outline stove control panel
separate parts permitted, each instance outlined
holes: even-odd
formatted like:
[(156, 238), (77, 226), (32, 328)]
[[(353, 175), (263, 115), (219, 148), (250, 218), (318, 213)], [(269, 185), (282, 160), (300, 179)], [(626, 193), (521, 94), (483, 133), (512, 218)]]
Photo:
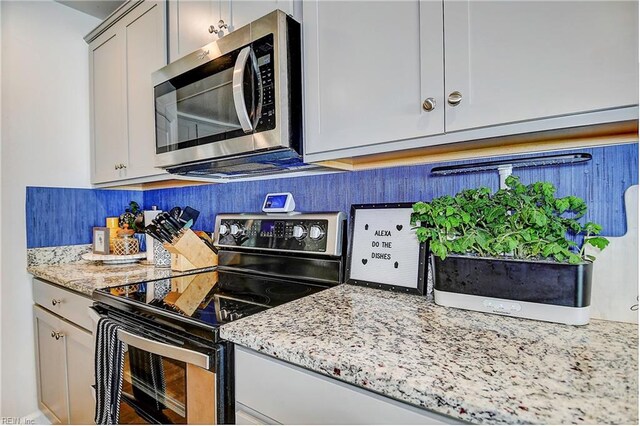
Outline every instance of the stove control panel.
[(215, 244), (221, 248), (245, 248), (250, 249), (313, 253), (335, 256), (340, 256), (342, 252), (343, 231), (346, 218), (343, 212), (333, 213), (303, 214), (293, 215), (282, 214), (274, 215), (236, 215), (224, 214), (218, 215), (216, 219)]

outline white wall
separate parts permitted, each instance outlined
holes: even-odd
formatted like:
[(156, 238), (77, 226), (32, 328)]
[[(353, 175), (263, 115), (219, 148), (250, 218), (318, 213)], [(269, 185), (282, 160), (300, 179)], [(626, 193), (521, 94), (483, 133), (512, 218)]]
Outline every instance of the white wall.
[[(52, 1), (1, 1), (1, 6), (1, 128), (1, 153), (0, 162), (1, 184), (1, 275), (0, 288), (2, 395), (0, 410), (2, 416), (28, 416), (37, 410), (32, 315), (32, 298), (30, 278), (26, 271), (25, 186), (89, 187), (89, 127), (88, 62), (87, 46), (82, 37), (99, 23), (97, 19)], [(60, 224), (60, 232), (73, 223)]]

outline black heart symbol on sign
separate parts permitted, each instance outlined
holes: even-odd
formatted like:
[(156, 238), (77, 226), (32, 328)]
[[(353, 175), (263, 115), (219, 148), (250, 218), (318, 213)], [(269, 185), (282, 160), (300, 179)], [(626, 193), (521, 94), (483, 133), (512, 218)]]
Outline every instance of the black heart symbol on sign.
[(396, 261), (394, 264), (394, 268), (396, 268), (396, 270), (399, 266), (399, 263)]
[(401, 231), (403, 229), (403, 225), (396, 225), (396, 229), (399, 231)]
[(363, 266), (364, 265), (366, 265), (368, 261), (367, 259), (362, 259)]
[(369, 226), (368, 224), (365, 224), (365, 230), (368, 230)]

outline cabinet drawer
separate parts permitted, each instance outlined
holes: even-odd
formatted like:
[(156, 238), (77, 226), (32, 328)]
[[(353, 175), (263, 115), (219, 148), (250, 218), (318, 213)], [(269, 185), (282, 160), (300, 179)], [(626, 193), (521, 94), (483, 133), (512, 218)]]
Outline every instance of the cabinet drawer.
[(35, 303), (56, 314), (74, 323), (87, 330), (92, 330), (92, 323), (88, 313), (88, 308), (92, 305), (93, 301), (89, 297), (83, 296), (37, 279), (33, 279), (33, 299)]
[(235, 346), (235, 356), (236, 414), (241, 413), (236, 423), (253, 424), (259, 423), (302, 424), (462, 424), (458, 420), (414, 407), (365, 390), (263, 355), (247, 349)]

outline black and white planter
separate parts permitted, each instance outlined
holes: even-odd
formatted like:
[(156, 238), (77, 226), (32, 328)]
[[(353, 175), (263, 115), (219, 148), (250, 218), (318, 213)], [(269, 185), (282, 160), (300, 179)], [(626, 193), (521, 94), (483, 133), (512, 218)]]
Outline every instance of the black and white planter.
[(531, 319), (574, 325), (583, 325), (589, 322), (589, 311), (591, 291), (592, 263), (587, 262), (575, 265), (543, 261), (537, 261), (485, 258), (473, 256), (449, 255), (444, 261), (434, 255), (431, 262), (434, 284), (434, 299), (436, 304), (445, 306)]

